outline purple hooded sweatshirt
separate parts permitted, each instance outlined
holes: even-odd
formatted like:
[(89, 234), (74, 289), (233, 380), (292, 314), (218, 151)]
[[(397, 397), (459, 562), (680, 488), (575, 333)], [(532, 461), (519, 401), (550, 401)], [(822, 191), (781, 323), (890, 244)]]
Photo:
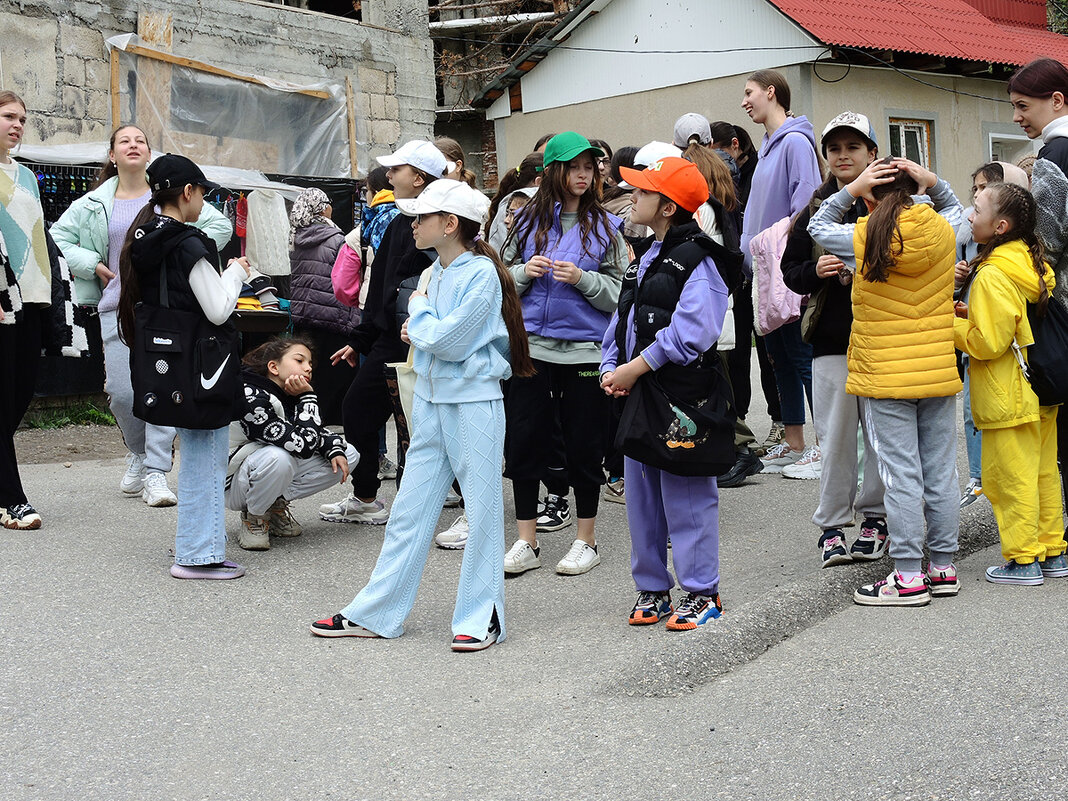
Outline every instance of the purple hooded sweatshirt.
[(786, 122), (769, 137), (765, 133), (759, 153), (759, 158), (752, 180), (751, 190), (744, 214), (741, 247), (745, 260), (746, 276), (752, 276), (752, 256), (749, 249), (749, 242), (759, 233), (785, 217), (793, 216), (806, 206), (814, 192), (821, 184), (813, 127), (805, 116), (787, 118)]

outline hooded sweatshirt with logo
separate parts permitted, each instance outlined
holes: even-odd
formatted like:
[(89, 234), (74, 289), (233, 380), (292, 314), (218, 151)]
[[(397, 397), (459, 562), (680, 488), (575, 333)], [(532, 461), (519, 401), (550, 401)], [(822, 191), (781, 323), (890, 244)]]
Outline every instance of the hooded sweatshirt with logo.
[(805, 116), (791, 117), (771, 135), (764, 134), (744, 214), (741, 244), (747, 276), (752, 274), (752, 258), (748, 243), (759, 233), (785, 217), (792, 217), (807, 205), (813, 193), (822, 184), (816, 152), (816, 145), (813, 127)]

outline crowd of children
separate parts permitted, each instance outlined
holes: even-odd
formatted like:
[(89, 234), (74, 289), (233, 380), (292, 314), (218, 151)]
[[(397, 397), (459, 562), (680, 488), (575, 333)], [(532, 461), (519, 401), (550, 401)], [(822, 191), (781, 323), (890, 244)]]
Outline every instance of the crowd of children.
[[(1017, 123), (1043, 145), (1031, 172), (1001, 161), (980, 166), (972, 176), (972, 208), (966, 212), (947, 182), (913, 160), (881, 157), (876, 130), (865, 115), (846, 110), (817, 128), (790, 110), (790, 88), (780, 72), (760, 69), (741, 86), (741, 107), (766, 133), (757, 147), (741, 127), (688, 112), (675, 123), (671, 140), (616, 148), (573, 131), (547, 135), (503, 177), (491, 204), (454, 140), (408, 141), (369, 175), (365, 218), (348, 236), (332, 225), (328, 198), (319, 189), (302, 192), (291, 214), (295, 335), (273, 339), (247, 353), (239, 372), (228, 319), (251, 267), (244, 258), (218, 263), (230, 226), (203, 202), (209, 183), (196, 165), (181, 156), (152, 157), (146, 133), (129, 124), (114, 131), (98, 187), (75, 203), (50, 230), (59, 248), (50, 255), (32, 175), (10, 158), (25, 128), (26, 105), (12, 92), (0, 92), (0, 371), (7, 387), (0, 402), (0, 522), (9, 529), (38, 528), (43, 522), (22, 491), (12, 442), (29, 398), (57, 282), (73, 278), (74, 300), (101, 316), (109, 401), (130, 452), (119, 489), (154, 506), (179, 505), (173, 576), (183, 579), (233, 579), (246, 570), (226, 557), (225, 508), (241, 513), (235, 541), (244, 550), (266, 550), (272, 537), (301, 535), (289, 503), (351, 480), (351, 492), (319, 509), (323, 521), (386, 525), (382, 551), (366, 584), (348, 605), (310, 627), (320, 637), (397, 637), (404, 631), (443, 505), (463, 503), (463, 515), (435, 542), (463, 553), (452, 626), (454, 651), (481, 650), (506, 637), (504, 579), (542, 566), (541, 532), (564, 529), (577, 519), (573, 545), (554, 556), (557, 574), (585, 575), (601, 562), (594, 524), (601, 498), (626, 504), (636, 599), (627, 622), (686, 632), (720, 616), (719, 492), (761, 471), (820, 481), (814, 522), (821, 567), (892, 557), (889, 575), (854, 592), (858, 605), (920, 606), (961, 591), (956, 566), (960, 509), (986, 496), (997, 521), (1005, 561), (985, 572), (993, 583), (1031, 585), (1068, 575), (1059, 457), (1068, 450), (1057, 404), (1031, 388), (1027, 359), (1068, 279), (1068, 69), (1047, 58), (1020, 69), (1008, 85)], [(762, 447), (744, 422), (750, 403), (749, 354), (756, 341), (772, 430)], [(396, 420), (398, 492), (391, 509), (378, 497), (379, 482), (393, 474), (381, 430), (390, 415)], [(151, 322), (175, 313), (211, 334), (183, 349)], [(962, 493), (957, 476), (956, 397), (963, 387), (969, 480)], [(514, 493), (516, 540), (506, 551), (502, 470)], [(183, 380), (193, 401), (223, 404), (224, 415), (190, 417)], [(176, 497), (166, 483), (175, 435), (182, 446)], [(331, 388), (331, 369), (343, 361), (355, 370), (345, 388)], [(167, 397), (143, 389), (171, 370), (176, 389)], [(816, 442), (805, 443), (806, 405), (813, 419)]]

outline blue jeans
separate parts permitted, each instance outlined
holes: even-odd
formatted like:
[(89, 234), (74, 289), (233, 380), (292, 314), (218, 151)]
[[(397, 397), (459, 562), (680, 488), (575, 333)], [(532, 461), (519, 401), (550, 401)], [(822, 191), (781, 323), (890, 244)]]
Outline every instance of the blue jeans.
[(175, 562), (184, 565), (199, 565), (223, 562), (225, 557), (224, 486), (228, 456), (229, 432), (228, 426), (213, 430), (178, 429), (181, 456), (178, 473), (178, 519), (175, 546)]
[(968, 372), (968, 357), (964, 356), (963, 399), (963, 410), (964, 432), (969, 470), (969, 478), (981, 482), (981, 431), (975, 427), (972, 415), (970, 401), (970, 380)]
[(785, 425), (803, 425), (805, 421), (805, 400), (807, 395), (809, 409), (812, 405), (812, 346), (801, 339), (801, 325), (799, 319), (765, 335), (765, 345), (773, 366), (781, 403), (782, 421)]

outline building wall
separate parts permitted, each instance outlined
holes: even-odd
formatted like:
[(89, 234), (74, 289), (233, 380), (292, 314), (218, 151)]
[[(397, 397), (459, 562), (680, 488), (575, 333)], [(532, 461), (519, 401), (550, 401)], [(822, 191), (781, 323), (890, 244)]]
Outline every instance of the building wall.
[[(884, 153), (888, 153), (888, 116), (917, 116), (933, 122), (933, 167), (954, 186), (966, 206), (972, 171), (989, 158), (989, 132), (1014, 133), (1004, 82), (917, 74), (921, 80), (992, 99), (984, 100), (953, 94), (918, 84), (890, 70), (853, 68), (841, 81), (827, 84), (814, 75), (810, 64), (780, 67), (791, 87), (793, 112), (810, 117), (818, 137), (827, 121), (847, 108), (869, 115)], [(528, 113), (516, 113), (495, 120), (499, 159), (502, 169), (517, 164), (543, 133), (576, 130), (591, 138), (602, 138), (612, 146), (641, 145), (652, 140), (671, 141), (674, 121), (685, 112), (695, 111), (713, 120), (721, 119), (745, 126), (758, 146), (764, 129), (750, 121), (740, 106), (746, 74), (720, 78)], [(818, 72), (826, 78), (838, 78), (843, 69), (821, 65)]]
[(251, 73), (302, 84), (326, 80), (343, 83), (347, 75), (353, 78), (359, 139), (365, 142), (360, 165), (411, 138), (433, 136), (435, 100), (432, 47), (427, 35), (426, 0), (377, 0), (371, 22), (403, 26), (401, 31), (252, 0), (217, 0), (205, 5), (181, 0), (153, 0), (152, 4), (126, 0), (104, 3), (79, 0), (0, 0), (0, 49), (3, 84), (22, 95), (30, 109), (26, 142), (36, 145), (106, 140), (110, 133), (110, 79), (104, 40), (114, 35), (137, 32), (139, 13), (173, 15), (173, 53), (242, 73)]

